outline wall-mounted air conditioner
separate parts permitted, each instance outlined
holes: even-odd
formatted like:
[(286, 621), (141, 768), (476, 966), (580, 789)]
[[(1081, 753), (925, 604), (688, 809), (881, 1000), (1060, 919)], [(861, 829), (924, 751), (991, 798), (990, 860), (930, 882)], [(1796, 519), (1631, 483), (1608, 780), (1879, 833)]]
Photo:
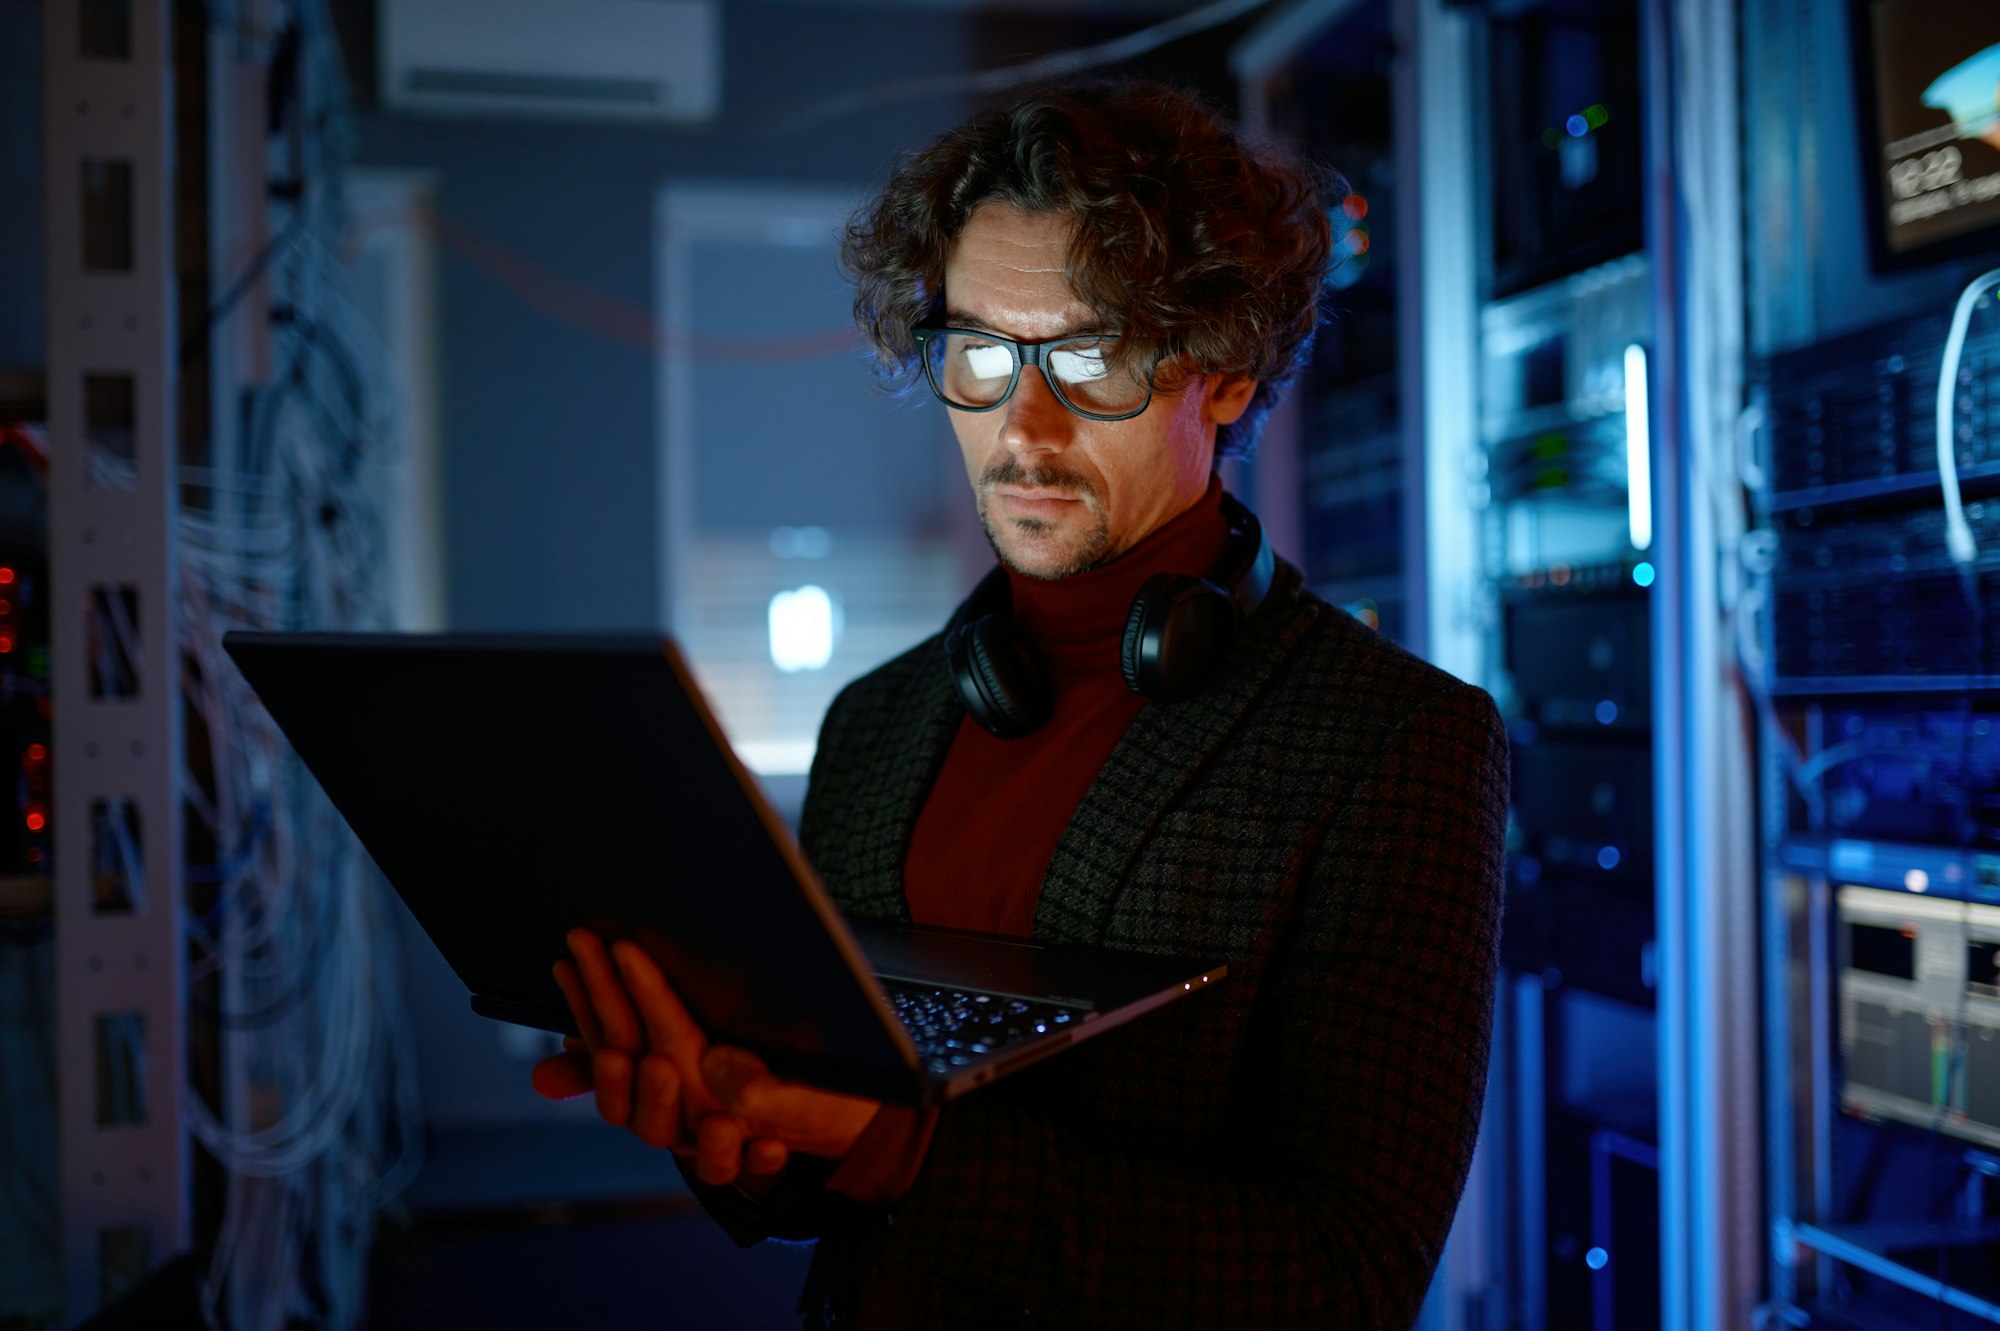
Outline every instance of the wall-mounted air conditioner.
[(716, 0), (382, 0), (380, 15), (380, 96), (385, 109), (406, 115), (686, 123), (713, 118), (720, 100), (720, 22)]

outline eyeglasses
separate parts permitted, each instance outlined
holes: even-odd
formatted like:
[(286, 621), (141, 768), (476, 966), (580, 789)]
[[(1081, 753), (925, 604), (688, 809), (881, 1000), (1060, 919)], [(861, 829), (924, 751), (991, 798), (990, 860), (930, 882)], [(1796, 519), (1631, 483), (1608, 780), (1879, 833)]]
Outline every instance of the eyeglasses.
[(1148, 378), (1113, 364), (1107, 352), (1118, 339), (1110, 335), (1089, 334), (1038, 342), (1020, 342), (986, 332), (948, 327), (916, 327), (911, 334), (923, 358), (926, 379), (936, 396), (952, 409), (973, 412), (991, 411), (1007, 402), (1018, 384), (1023, 366), (1038, 368), (1058, 401), (1075, 414), (1092, 420), (1115, 421), (1137, 416), (1148, 407), (1153, 388)]

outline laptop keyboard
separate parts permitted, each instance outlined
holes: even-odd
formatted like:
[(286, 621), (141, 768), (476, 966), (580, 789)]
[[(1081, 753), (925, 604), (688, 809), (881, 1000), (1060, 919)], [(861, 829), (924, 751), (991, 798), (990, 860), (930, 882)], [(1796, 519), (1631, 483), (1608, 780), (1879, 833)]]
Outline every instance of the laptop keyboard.
[(930, 1071), (944, 1076), (984, 1055), (1024, 1039), (1082, 1021), (1080, 1011), (1054, 1004), (999, 996), (884, 983), (884, 989)]

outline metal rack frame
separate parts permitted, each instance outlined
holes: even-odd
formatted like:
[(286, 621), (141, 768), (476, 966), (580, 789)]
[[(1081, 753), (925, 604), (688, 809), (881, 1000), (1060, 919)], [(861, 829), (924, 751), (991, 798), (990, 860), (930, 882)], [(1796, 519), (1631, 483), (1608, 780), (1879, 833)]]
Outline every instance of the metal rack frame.
[[(180, 1105), (186, 1050), (182, 1023), (184, 976), (180, 923), (182, 745), (178, 646), (173, 615), (177, 459), (173, 202), (174, 118), (170, 5), (164, 0), (131, 0), (123, 43), (117, 42), (117, 7), (55, 0), (44, 11), (52, 693), (61, 711), (53, 727), (57, 1013), (66, 1316), (79, 1319), (191, 1238), (189, 1145)], [(128, 490), (93, 485), (85, 376), (129, 376), (133, 394), (132, 447), (137, 480)], [(93, 877), (95, 808), (103, 801), (127, 801), (138, 818), (141, 869), (130, 911), (101, 910)], [(136, 599), (135, 696), (122, 696), (94, 673), (91, 601), (103, 590), (116, 602), (127, 589)], [(116, 1017), (138, 1018), (138, 1114), (120, 1122), (106, 1085)], [(131, 185), (121, 202), (113, 189), (102, 214), (86, 219), (85, 174), (107, 172)], [(124, 254), (89, 254), (85, 226), (130, 238)], [(113, 24), (95, 53), (85, 55), (81, 34), (108, 10)]]

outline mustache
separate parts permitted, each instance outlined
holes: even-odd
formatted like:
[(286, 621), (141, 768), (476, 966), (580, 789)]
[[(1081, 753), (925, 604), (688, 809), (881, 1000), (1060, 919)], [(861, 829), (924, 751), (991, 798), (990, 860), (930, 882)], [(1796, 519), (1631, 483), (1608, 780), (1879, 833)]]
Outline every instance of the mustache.
[(1039, 464), (1031, 468), (1023, 467), (1018, 459), (1010, 456), (987, 467), (981, 474), (979, 484), (983, 491), (1002, 484), (1067, 491), (1094, 505), (1102, 502), (1096, 486), (1086, 477), (1059, 471), (1046, 464)]

